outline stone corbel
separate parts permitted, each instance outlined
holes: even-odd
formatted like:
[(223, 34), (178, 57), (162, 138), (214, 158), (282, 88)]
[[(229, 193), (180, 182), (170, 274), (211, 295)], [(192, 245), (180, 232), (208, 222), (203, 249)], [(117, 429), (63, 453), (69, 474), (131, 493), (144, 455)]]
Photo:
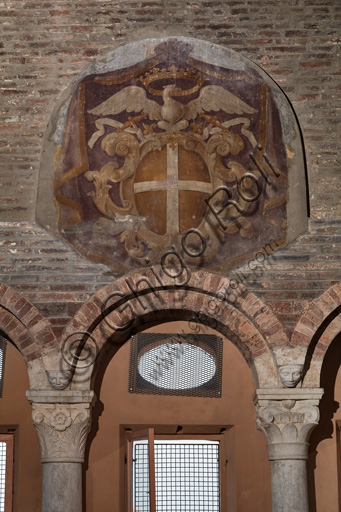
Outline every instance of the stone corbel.
[(288, 388), (302, 387), (303, 370), (305, 361), (306, 353), (302, 348), (298, 347), (292, 348), (286, 347), (282, 347), (274, 350), (277, 364), (278, 365), (279, 385)]
[(48, 379), (49, 383), (53, 389), (58, 390), (62, 390), (66, 389), (69, 385), (71, 381), (72, 377), (72, 370), (68, 369), (63, 369), (65, 370), (59, 369), (61, 370), (46, 370), (46, 372)]
[(91, 426), (91, 407), (94, 396), (94, 392), (83, 392), (71, 391), (62, 393), (55, 391), (46, 391), (44, 392), (32, 391), (27, 393), (27, 397), (32, 404), (32, 415), (33, 423), (37, 431), (41, 447), (42, 462), (84, 462), (84, 455), (87, 436)]
[(307, 459), (308, 455), (309, 437), (312, 431), (318, 423), (319, 419), (319, 402), (323, 394), (323, 390), (319, 388), (315, 389), (279, 389), (269, 390), (261, 389), (256, 391), (254, 398), (256, 409), (258, 414), (257, 421), (257, 428), (263, 432), (267, 439), (269, 460), (283, 460), (288, 459), (292, 460)]

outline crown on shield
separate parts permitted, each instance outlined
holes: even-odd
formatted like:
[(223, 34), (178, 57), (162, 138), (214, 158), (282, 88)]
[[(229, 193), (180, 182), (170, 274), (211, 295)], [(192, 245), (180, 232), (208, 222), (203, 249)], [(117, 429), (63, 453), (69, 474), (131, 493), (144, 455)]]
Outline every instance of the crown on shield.
[[(173, 64), (168, 69), (164, 68), (162, 69), (155, 67), (150, 71), (145, 73), (145, 74), (137, 79), (143, 83), (147, 91), (155, 95), (161, 95), (162, 93), (163, 86), (169, 84), (169, 80), (180, 79), (184, 80), (191, 86), (187, 89), (184, 89), (173, 92), (172, 96), (185, 96), (197, 91), (207, 78), (202, 77), (201, 73), (193, 68), (178, 68)], [(152, 84), (158, 83), (158, 87), (156, 90)], [(161, 89), (159, 89), (160, 85), (161, 85)]]

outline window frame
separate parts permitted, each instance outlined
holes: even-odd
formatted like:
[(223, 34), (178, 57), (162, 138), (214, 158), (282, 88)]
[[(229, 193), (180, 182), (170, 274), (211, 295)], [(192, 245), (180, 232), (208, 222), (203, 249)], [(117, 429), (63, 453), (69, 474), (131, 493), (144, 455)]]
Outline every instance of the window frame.
[(150, 512), (156, 512), (156, 503), (155, 480), (155, 467), (154, 444), (154, 428), (149, 428), (147, 429), (128, 433), (127, 436), (127, 511), (133, 511), (133, 442), (139, 440), (148, 440), (148, 457), (149, 465), (148, 463), (149, 475), (149, 498)]
[(336, 420), (335, 424), (336, 428), (336, 441), (337, 453), (337, 457), (338, 489), (338, 502), (340, 512), (341, 510), (341, 420)]
[(177, 441), (186, 440), (201, 441), (203, 440), (219, 442), (219, 483), (220, 505), (220, 512), (226, 512), (228, 504), (227, 466), (228, 462), (226, 451), (225, 432), (228, 427), (206, 426), (200, 426), (199, 425), (182, 427), (176, 426), (161, 427), (153, 426), (136, 430), (131, 427), (131, 430), (126, 427), (125, 457), (126, 465), (126, 512), (134, 512), (133, 507), (133, 442), (139, 440), (148, 439), (149, 459), (150, 502), (150, 512), (156, 512), (155, 472), (154, 440), (164, 440)]
[(12, 512), (13, 504), (13, 481), (14, 459), (14, 434), (4, 434), (0, 433), (0, 442), (6, 442), (6, 459), (5, 482), (5, 497), (4, 512)]

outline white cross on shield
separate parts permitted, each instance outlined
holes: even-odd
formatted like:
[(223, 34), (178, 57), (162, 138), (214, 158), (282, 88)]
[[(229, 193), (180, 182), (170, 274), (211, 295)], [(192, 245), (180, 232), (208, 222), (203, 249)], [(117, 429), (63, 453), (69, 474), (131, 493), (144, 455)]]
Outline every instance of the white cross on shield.
[(206, 194), (211, 194), (213, 190), (211, 182), (200, 181), (179, 179), (179, 145), (168, 143), (166, 148), (167, 154), (167, 170), (165, 179), (157, 181), (143, 181), (134, 183), (134, 193), (137, 194), (154, 191), (166, 191), (167, 197), (166, 216), (167, 214), (167, 235), (177, 235), (180, 231), (180, 215), (179, 192), (184, 191), (200, 192)]

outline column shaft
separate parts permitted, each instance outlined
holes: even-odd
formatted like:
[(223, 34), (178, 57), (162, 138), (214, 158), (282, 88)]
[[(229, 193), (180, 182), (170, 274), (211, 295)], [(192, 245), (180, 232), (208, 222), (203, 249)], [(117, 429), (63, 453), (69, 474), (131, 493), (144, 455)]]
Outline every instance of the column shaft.
[(306, 460), (273, 460), (271, 463), (271, 486), (272, 508), (272, 512), (309, 512), (308, 496)]
[(51, 462), (43, 464), (43, 489), (42, 512), (82, 512), (82, 463), (73, 463)]

